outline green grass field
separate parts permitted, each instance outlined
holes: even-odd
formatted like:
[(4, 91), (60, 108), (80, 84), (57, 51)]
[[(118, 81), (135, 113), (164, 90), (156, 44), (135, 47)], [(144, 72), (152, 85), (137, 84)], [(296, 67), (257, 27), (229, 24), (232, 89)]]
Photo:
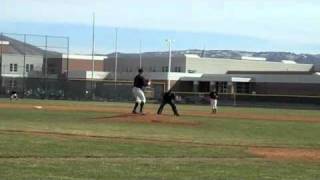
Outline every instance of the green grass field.
[[(316, 180), (320, 179), (320, 111), (314, 110), (304, 110), (249, 108), (221, 107), (217, 116), (211, 115), (207, 106), (190, 106), (184, 105), (178, 106), (182, 116), (178, 118), (171, 117), (170, 109), (166, 107), (166, 115), (162, 116), (160, 122), (136, 120), (135, 116), (111, 118), (131, 111), (131, 104), (118, 103), (56, 101), (22, 100), (10, 103), (4, 98), (0, 102), (0, 180), (35, 180), (39, 179), (60, 180), (70, 179), (85, 180), (148, 180), (152, 179), (167, 180), (203, 179), (232, 180)], [(255, 153), (253, 149), (257, 151), (266, 149), (279, 150), (288, 152), (263, 155)], [(147, 104), (146, 107), (149, 115), (156, 111), (157, 105)], [(36, 110), (35, 105), (44, 107)], [(265, 116), (270, 116), (271, 120), (266, 120)], [(237, 118), (237, 113), (243, 115)], [(154, 117), (148, 115), (144, 118)], [(311, 123), (308, 119), (314, 119)]]

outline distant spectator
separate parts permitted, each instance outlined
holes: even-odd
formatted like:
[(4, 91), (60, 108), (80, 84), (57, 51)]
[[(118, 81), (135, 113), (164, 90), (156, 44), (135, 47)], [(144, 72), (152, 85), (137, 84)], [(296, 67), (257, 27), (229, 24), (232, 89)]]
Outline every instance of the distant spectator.
[(218, 99), (218, 95), (216, 91), (212, 91), (212, 93), (211, 91), (209, 95), (210, 99), (210, 102), (212, 110), (212, 113), (216, 114), (217, 112)]
[(12, 90), (10, 94), (10, 101), (14, 100), (18, 100), (18, 95), (16, 91), (14, 90)]

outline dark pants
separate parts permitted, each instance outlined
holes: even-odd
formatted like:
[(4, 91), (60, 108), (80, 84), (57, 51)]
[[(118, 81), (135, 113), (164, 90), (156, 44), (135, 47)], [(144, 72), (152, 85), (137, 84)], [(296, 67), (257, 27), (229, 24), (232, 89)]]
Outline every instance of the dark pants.
[(162, 101), (162, 102), (158, 110), (157, 114), (161, 114), (165, 105), (168, 104), (170, 105), (175, 115), (179, 116), (179, 114), (177, 110), (176, 105), (171, 101)]

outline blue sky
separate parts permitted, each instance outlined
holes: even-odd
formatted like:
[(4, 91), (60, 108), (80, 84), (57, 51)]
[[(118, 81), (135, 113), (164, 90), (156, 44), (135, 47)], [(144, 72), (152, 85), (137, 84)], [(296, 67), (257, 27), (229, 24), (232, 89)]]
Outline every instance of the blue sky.
[(1, 13), (0, 20), (0, 32), (29, 33), (65, 36), (70, 37), (70, 47), (72, 53), (90, 53), (92, 13), (96, 13), (96, 53), (108, 53), (114, 51), (115, 27), (119, 27), (119, 51), (126, 52), (138, 52), (141, 39), (143, 51), (163, 51), (167, 49), (164, 39), (170, 38), (175, 40), (174, 49), (224, 49), (258, 51), (287, 51), (301, 53), (320, 53), (320, 39), (319, 35), (320, 29), (320, 2), (313, 0), (271, 0), (267, 1), (261, 0), (165, 0), (158, 1), (142, 0), (60, 0), (51, 1), (46, 0), (0, 0), (1, 4), (0, 9)]

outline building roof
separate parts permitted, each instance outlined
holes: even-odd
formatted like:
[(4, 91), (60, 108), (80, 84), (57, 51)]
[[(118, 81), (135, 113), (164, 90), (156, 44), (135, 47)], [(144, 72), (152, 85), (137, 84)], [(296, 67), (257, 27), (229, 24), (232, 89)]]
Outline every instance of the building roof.
[[(189, 54), (180, 55), (174, 55), (172, 58), (172, 66), (176, 65), (177, 59), (182, 60), (180, 59), (185, 58), (186, 63), (185, 64), (186, 72), (191, 72), (211, 74), (227, 74), (231, 72), (246, 73), (246, 72), (263, 73), (278, 73), (282, 72), (286, 74), (295, 73), (305, 73), (309, 74), (314, 72), (314, 64), (298, 64), (279, 62), (274, 62), (262, 60), (253, 60), (241, 59), (243, 60), (220, 58), (202, 58), (197, 55)], [(164, 54), (155, 54), (143, 53), (141, 59), (149, 61), (155, 60), (154, 61), (160, 62), (160, 60), (164, 60), (163, 63), (166, 63), (168, 59), (168, 55)], [(119, 59), (125, 59), (129, 61), (139, 60), (139, 54), (119, 54)], [(114, 59), (114, 54), (109, 55), (109, 59)], [(162, 66), (163, 64), (158, 63), (159, 66)], [(128, 66), (131, 64), (127, 64)]]
[(227, 74), (231, 72), (244, 72), (242, 73), (251, 72), (259, 72), (263, 73), (278, 72), (295, 72), (299, 73), (303, 72), (308, 73), (314, 72), (314, 64), (288, 64), (280, 62), (261, 61), (241, 60), (230, 59), (214, 58), (187, 58), (187, 70), (194, 70), (199, 73), (212, 74)]
[(195, 54), (185, 54), (183, 55), (187, 58), (201, 58), (199, 55)]
[(184, 77), (179, 80), (186, 81), (207, 81), (228, 82), (232, 82), (232, 78), (250, 78), (251, 82), (264, 83), (285, 83), (306, 84), (320, 84), (320, 76), (312, 74), (306, 75), (299, 75), (291, 74), (293, 75), (277, 74), (241, 74), (215, 75), (206, 74), (202, 75), (203, 76), (199, 78), (193, 77)]
[(297, 64), (297, 62), (293, 60), (283, 60), (280, 62), (287, 64)]
[(258, 61), (267, 61), (267, 59), (263, 57), (256, 57), (242, 56), (241, 59), (243, 60)]
[[(63, 54), (63, 58), (65, 59), (70, 58), (68, 59), (83, 60), (92, 60), (92, 55), (87, 55), (71, 54)], [(102, 61), (108, 58), (107, 56), (99, 56), (95, 55), (94, 57), (93, 55), (93, 59), (96, 61)]]
[[(141, 54), (141, 56), (145, 58), (152, 59), (153, 57), (155, 58), (159, 58), (168, 59), (169, 56), (168, 53), (158, 53), (160, 54), (150, 52), (146, 52)], [(138, 53), (118, 53), (118, 57), (121, 58), (139, 58), (140, 56), (140, 54)], [(201, 58), (197, 55), (191, 54), (172, 54), (172, 58), (175, 58), (180, 57), (178, 58), (184, 57)], [(111, 59), (115, 58), (115, 53), (111, 53), (111, 54), (106, 55)]]
[(292, 74), (299, 75), (297, 74), (302, 75), (315, 74), (311, 71), (228, 71), (227, 74), (269, 74), (288, 75)]
[(49, 57), (58, 57), (62, 55), (62, 54), (57, 52), (51, 51), (46, 51), (40, 48), (35, 46), (15, 39), (4, 35), (0, 36), (0, 41), (3, 43), (0, 43), (0, 53), (7, 54), (33, 55), (40, 55), (44, 56), (45, 54)]

